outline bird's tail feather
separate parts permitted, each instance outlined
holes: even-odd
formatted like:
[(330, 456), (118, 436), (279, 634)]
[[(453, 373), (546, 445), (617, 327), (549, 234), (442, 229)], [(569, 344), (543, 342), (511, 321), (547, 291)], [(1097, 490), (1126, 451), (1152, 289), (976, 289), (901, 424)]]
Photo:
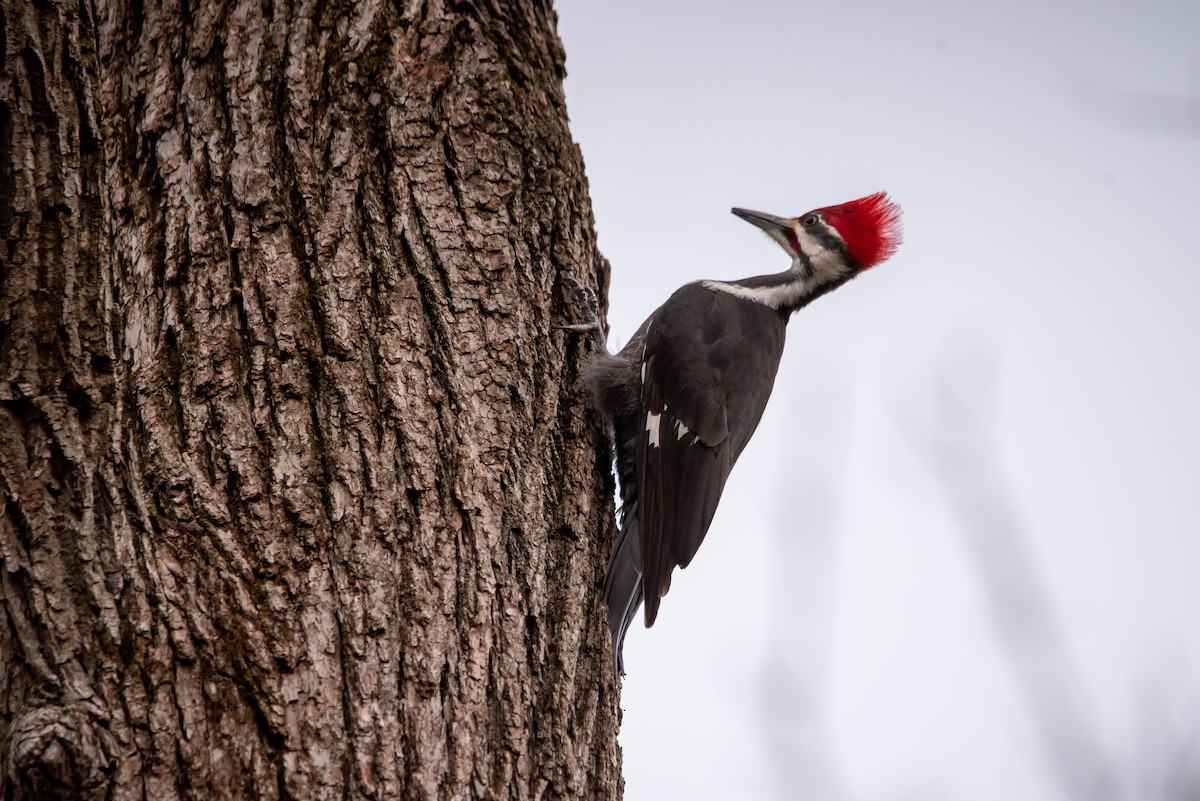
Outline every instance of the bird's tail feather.
[(625, 503), (622, 512), (622, 525), (609, 562), (603, 593), (608, 610), (608, 622), (611, 633), (615, 671), (623, 676), (623, 641), (629, 625), (635, 618), (643, 600), (642, 588), (641, 549), (637, 523), (636, 504)]
[(604, 585), (604, 600), (608, 608), (608, 621), (612, 638), (614, 665), (618, 674), (623, 674), (623, 643), (626, 632), (642, 604), (643, 599), (641, 546), (638, 523), (638, 488), (636, 472), (636, 454), (637, 416), (629, 414), (616, 414), (613, 418), (613, 433), (616, 469), (622, 502), (620, 526), (611, 554)]

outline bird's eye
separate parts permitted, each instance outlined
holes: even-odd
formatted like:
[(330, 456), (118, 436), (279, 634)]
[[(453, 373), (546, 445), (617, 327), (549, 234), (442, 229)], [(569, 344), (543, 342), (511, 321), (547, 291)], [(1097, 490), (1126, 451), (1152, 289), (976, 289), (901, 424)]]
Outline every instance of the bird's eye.
[(802, 226), (806, 228), (810, 228), (814, 226), (818, 223), (819, 219), (816, 214), (811, 214), (802, 219)]

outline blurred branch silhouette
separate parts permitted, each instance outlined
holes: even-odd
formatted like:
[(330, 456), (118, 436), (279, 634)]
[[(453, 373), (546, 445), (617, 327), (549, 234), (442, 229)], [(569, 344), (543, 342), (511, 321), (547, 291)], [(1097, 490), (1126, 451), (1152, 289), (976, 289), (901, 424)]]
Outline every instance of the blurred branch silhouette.
[(824, 801), (849, 801), (850, 794), (838, 771), (825, 703), (831, 663), (839, 534), (839, 474), (844, 466), (828, 456), (849, 449), (851, 392), (846, 375), (833, 369), (812, 378), (823, 390), (804, 399), (812, 415), (825, 423), (809, 433), (804, 450), (789, 449), (778, 475), (769, 549), (769, 637), (757, 684), (759, 725), (775, 791), (774, 797), (782, 801), (817, 799)]
[(975, 370), (942, 368), (935, 379), (935, 428), (925, 431), (908, 426), (944, 493), (966, 543), (989, 607), (996, 634), (1041, 740), (1050, 767), (1065, 797), (1082, 801), (1106, 801), (1119, 797), (1110, 764), (1091, 716), (1082, 678), (1073, 661), (1029, 544), (1029, 535), (1019, 513), (1017, 502), (1002, 472), (988, 410), (994, 408), (990, 358), (977, 354), (969, 360)]
[(802, 799), (846, 801), (849, 797), (837, 773), (822, 703), (830, 649), (827, 639), (831, 624), (836, 531), (835, 491), (826, 480), (812, 473), (788, 478), (795, 483), (787, 488), (788, 505), (778, 510), (771, 541), (771, 636), (758, 683), (760, 727), (765, 741), (765, 752), (779, 801)]
[(960, 362), (942, 367), (935, 378), (935, 426), (928, 430), (906, 425), (943, 490), (965, 540), (987, 602), (998, 639), (1039, 736), (1051, 770), (1065, 798), (1092, 801), (1127, 798), (1179, 801), (1200, 799), (1200, 762), (1197, 758), (1196, 718), (1193, 714), (1179, 733), (1155, 727), (1159, 740), (1150, 759), (1121, 768), (1107, 752), (1079, 671), (1075, 665), (1031, 548), (1029, 528), (1020, 516), (1018, 501), (1005, 478), (996, 446), (992, 411), (995, 407), (994, 363), (989, 354), (976, 352)]
[(1189, 699), (1190, 703), (1180, 705), (1164, 685), (1157, 685), (1143, 695), (1141, 705), (1139, 764), (1143, 766), (1136, 795), (1141, 798), (1169, 801), (1195, 801), (1200, 798), (1200, 713), (1194, 693)]
[[(1005, 476), (997, 443), (995, 365), (987, 350), (974, 349), (942, 364), (935, 372), (931, 422), (921, 425), (919, 415), (904, 415), (901, 427), (942, 490), (980, 584), (999, 646), (1025, 706), (1059, 796), (1075, 801), (1200, 801), (1200, 706), (1179, 707), (1177, 687), (1160, 686), (1138, 706), (1142, 718), (1137, 755), (1115, 758), (1104, 738), (1082, 675), (1074, 659), (1032, 547), (1033, 528), (1021, 515), (1019, 499)], [(829, 465), (792, 465), (773, 533), (771, 552), (771, 638), (760, 671), (758, 719), (777, 800), (851, 801), (853, 794), (837, 770), (823, 706), (833, 614), (837, 551), (837, 484)], [(821, 453), (840, 452), (835, 448), (815, 448)]]

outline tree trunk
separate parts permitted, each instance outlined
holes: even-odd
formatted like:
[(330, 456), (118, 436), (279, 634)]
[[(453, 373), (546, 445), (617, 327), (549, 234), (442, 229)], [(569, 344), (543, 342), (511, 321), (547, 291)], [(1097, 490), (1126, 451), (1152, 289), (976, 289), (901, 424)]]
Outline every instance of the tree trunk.
[(459, 799), (616, 798), (620, 793), (617, 692), (598, 592), (613, 523), (606, 453), (577, 378), (584, 342), (553, 327), (574, 320), (566, 273), (603, 288), (608, 268), (596, 249), (581, 157), (568, 132), (554, 13), (542, 0), (214, 2), (115, 0), (0, 0), (0, 232), (0, 482), (5, 500), (0, 522), (0, 794), (5, 799)]

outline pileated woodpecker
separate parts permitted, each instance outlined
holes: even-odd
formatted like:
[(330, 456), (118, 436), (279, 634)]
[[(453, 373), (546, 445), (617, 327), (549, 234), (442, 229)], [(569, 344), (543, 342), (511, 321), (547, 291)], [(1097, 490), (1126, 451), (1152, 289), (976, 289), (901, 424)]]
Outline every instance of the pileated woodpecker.
[(585, 372), (596, 405), (611, 423), (622, 504), (620, 531), (611, 556), (604, 587), (616, 671), (623, 673), (623, 639), (643, 600), (647, 628), (653, 624), (675, 568), (689, 565), (709, 528), (730, 471), (758, 424), (772, 390), (785, 341), (786, 325), (792, 313), (892, 255), (900, 243), (900, 208), (882, 192), (846, 203), (817, 209), (791, 219), (737, 208), (731, 212), (768, 233), (790, 256), (793, 264), (785, 272), (733, 281), (702, 280), (681, 287), (642, 324), (619, 354), (598, 353), (590, 359)]

